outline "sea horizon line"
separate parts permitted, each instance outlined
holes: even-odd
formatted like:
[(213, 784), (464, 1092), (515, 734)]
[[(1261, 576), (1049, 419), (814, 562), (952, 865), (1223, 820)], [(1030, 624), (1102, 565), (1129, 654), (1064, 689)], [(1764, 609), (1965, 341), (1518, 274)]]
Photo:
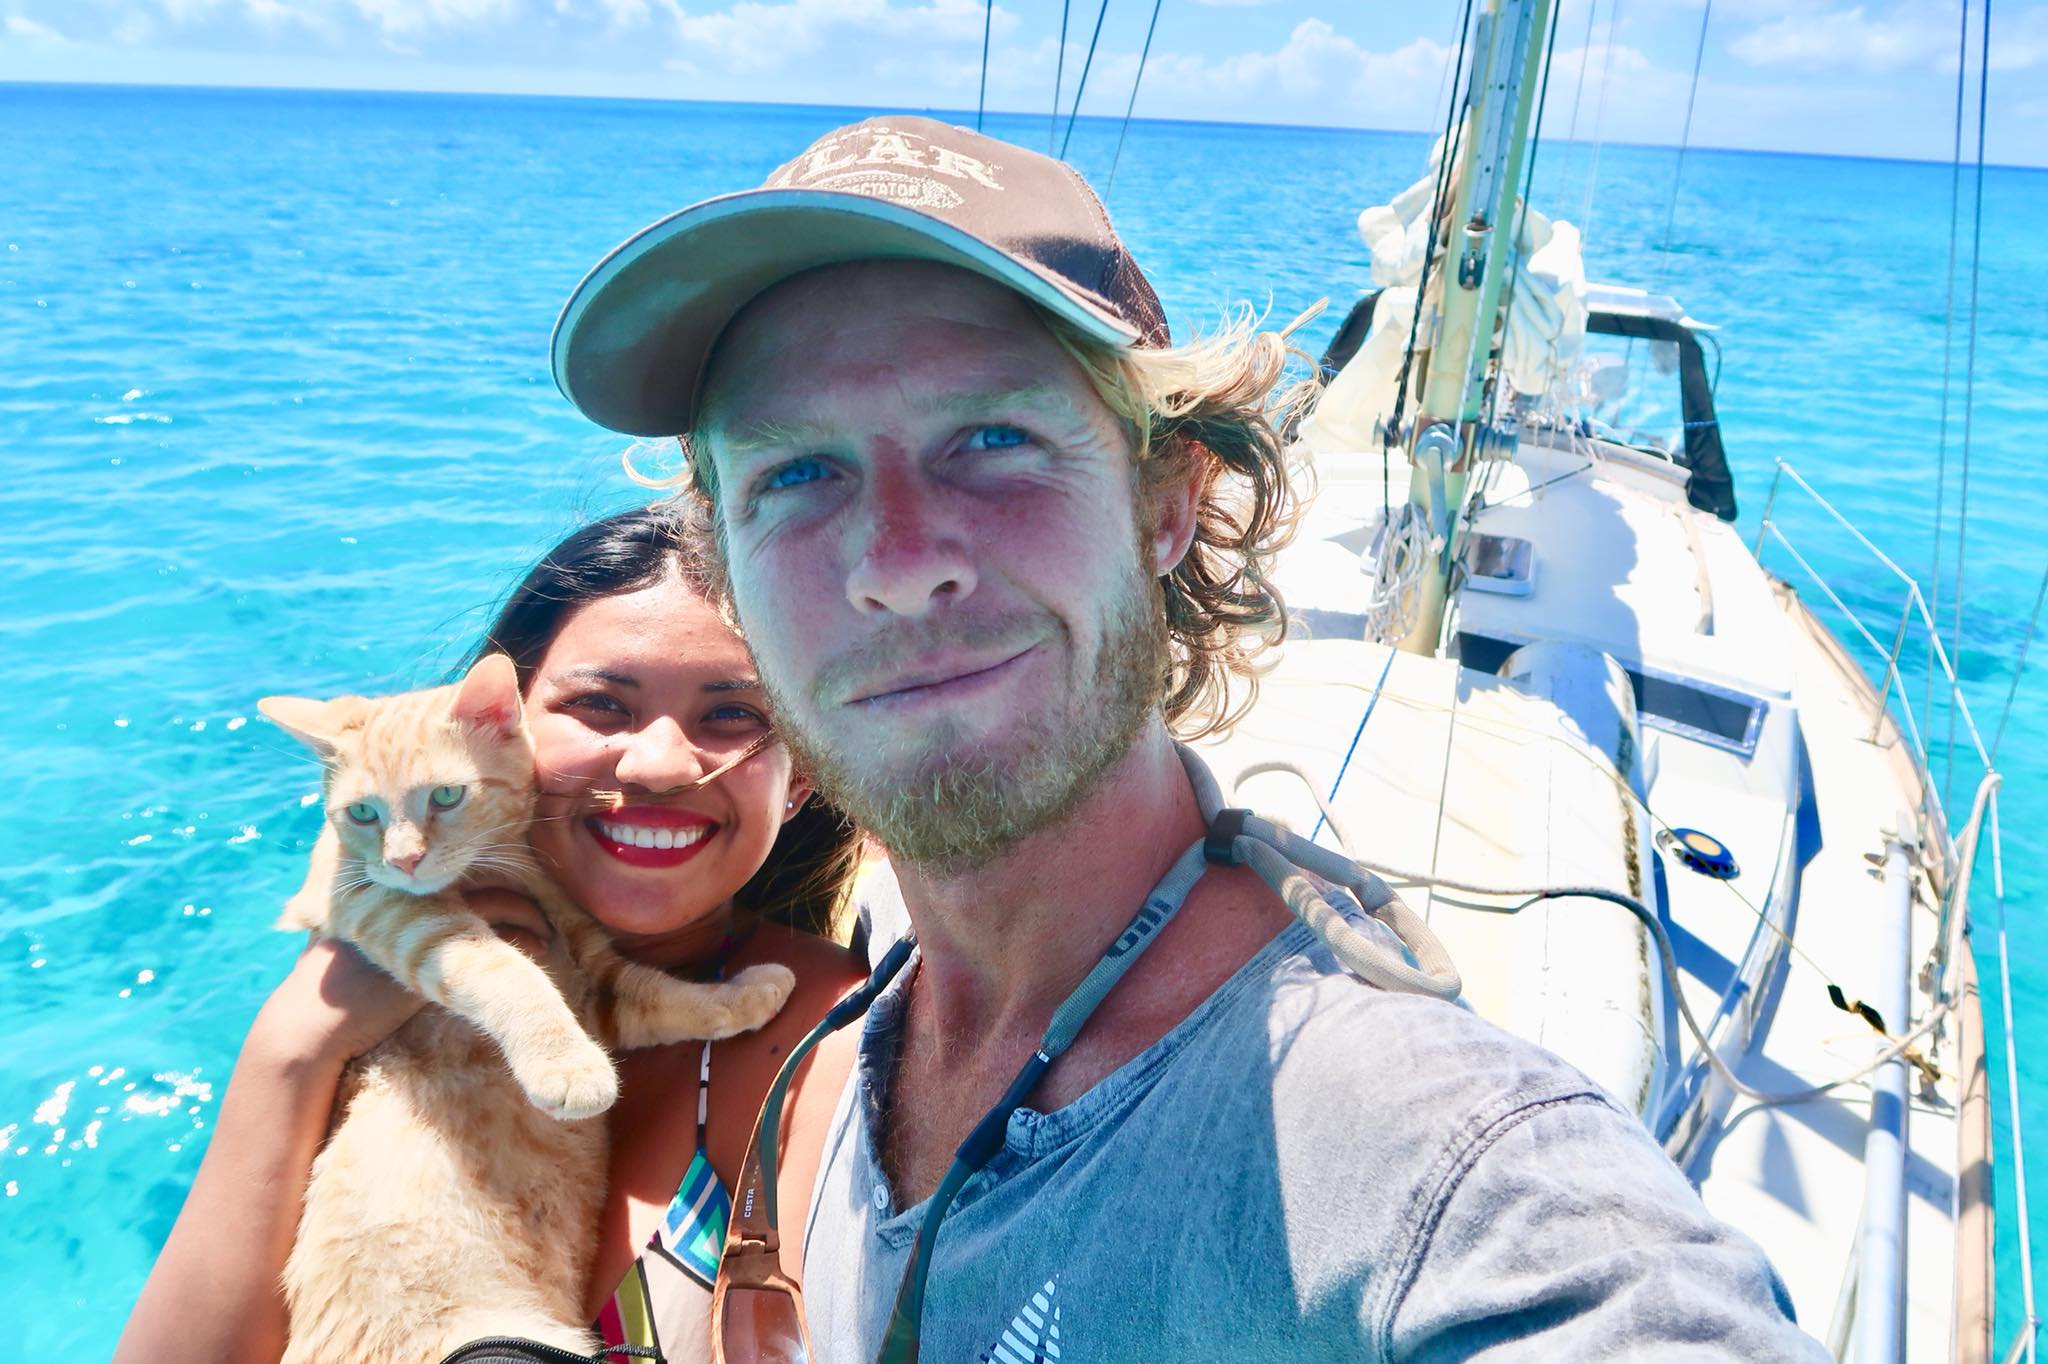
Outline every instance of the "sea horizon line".
[[(480, 91), (334, 85), (271, 85), (221, 82), (203, 83), (94, 81), (0, 81), (0, 98), (8, 91), (49, 92), (174, 92), (179, 94), (325, 96), (517, 103), (547, 102), (658, 108), (677, 105), (736, 110), (759, 109), (838, 111), (866, 116), (893, 113), (964, 119), (973, 117), (975, 110), (789, 101), (702, 100), (679, 96), (638, 95), (630, 96), (524, 91)], [(1353, 125), (1131, 116), (1130, 124), (1251, 131), (1290, 131), (1406, 137), (1427, 141), (1435, 135), (1431, 130)], [(1947, 159), (1884, 156), (1862, 153), (1696, 144), (1685, 146), (1686, 155), (1703, 153), (1950, 168), (1957, 163)], [(1600, 146), (1675, 152), (1681, 147), (1673, 142), (1544, 138), (1543, 145)], [(1012, 118), (1060, 118), (1046, 110), (990, 108), (983, 114)], [(2047, 172), (2048, 165), (1985, 161), (1985, 170)], [(1120, 124), (1124, 117), (1112, 114), (1079, 114), (1080, 124)], [(1963, 166), (1975, 167), (1974, 158), (1964, 158)]]

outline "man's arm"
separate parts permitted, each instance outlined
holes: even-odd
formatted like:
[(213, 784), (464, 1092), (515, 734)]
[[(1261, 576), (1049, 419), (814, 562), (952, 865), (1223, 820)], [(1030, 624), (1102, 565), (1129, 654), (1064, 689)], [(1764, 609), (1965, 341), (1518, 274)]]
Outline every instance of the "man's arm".
[(1590, 1092), (1514, 1108), (1475, 1134), (1465, 1150), (1449, 1154), (1381, 1319), (1386, 1357), (1403, 1361), (1674, 1357), (1737, 1361), (1828, 1360), (1821, 1345), (1793, 1324), (1791, 1299), (1761, 1250), (1744, 1235), (1712, 1219), (1689, 1184), (1638, 1123)]

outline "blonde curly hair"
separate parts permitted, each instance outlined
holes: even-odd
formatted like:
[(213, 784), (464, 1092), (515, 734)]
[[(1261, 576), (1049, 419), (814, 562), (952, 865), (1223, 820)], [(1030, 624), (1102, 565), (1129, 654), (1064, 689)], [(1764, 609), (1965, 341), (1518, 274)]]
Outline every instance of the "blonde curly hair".
[[(1170, 728), (1181, 739), (1195, 739), (1228, 728), (1256, 701), (1260, 658), (1284, 640), (1287, 623), (1284, 605), (1271, 577), (1275, 557), (1292, 539), (1308, 494), (1309, 470), (1290, 455), (1286, 434), (1313, 403), (1319, 386), (1312, 363), (1310, 377), (1282, 387), (1290, 359), (1309, 360), (1287, 340), (1312, 312), (1277, 330), (1262, 330), (1248, 308), (1228, 318), (1218, 332), (1172, 348), (1111, 349), (1033, 304), (1043, 325), (1078, 365), (1129, 436), (1141, 507), (1151, 503), (1142, 494), (1191, 479), (1197, 490), (1195, 534), (1177, 567), (1157, 581), (1171, 656), (1161, 707)], [(674, 488), (688, 529), (708, 551), (702, 557), (715, 591), (731, 617), (715, 467), (694, 457), (690, 435), (678, 437), (683, 467), (669, 476), (648, 476), (634, 467), (639, 447), (627, 454), (628, 473), (651, 486)]]

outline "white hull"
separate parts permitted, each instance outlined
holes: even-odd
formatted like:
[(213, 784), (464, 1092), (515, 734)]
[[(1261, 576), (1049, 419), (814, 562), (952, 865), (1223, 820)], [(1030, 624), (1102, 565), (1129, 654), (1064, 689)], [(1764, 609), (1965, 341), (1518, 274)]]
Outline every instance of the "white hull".
[[(1494, 464), (1475, 531), (1529, 541), (1534, 569), (1526, 581), (1455, 593), (1445, 638), (1472, 668), (1357, 641), (1372, 604), (1360, 557), (1381, 507), (1381, 457), (1326, 453), (1317, 460), (1321, 492), (1278, 576), (1301, 622), (1251, 716), (1209, 750), (1225, 783), (1254, 762), (1282, 756), (1304, 770), (1368, 864), (1490, 886), (1601, 885), (1633, 895), (1662, 913), (1686, 1002), (1745, 1085), (1776, 1093), (1804, 1089), (1866, 1066), (1887, 1043), (1861, 1017), (1834, 1007), (1827, 985), (1883, 1008), (1893, 1037), (1928, 1014), (1948, 836), (1913, 748), (1883, 713), (1876, 690), (1790, 588), (1764, 571), (1730, 525), (1687, 505), (1685, 469), (1652, 454), (1578, 436)], [(1710, 1209), (1763, 1244), (1790, 1289), (1802, 1325), (1852, 1359), (1873, 1312), (1899, 1312), (1905, 1360), (1983, 1360), (1990, 1350), (1989, 1127), (1984, 1119), (1982, 1035), (1966, 938), (1951, 978), (1969, 983), (1955, 1011), (1922, 1046), (1942, 1075), (1931, 1085), (1912, 1074), (1904, 1166), (1904, 1265), (1886, 1304), (1844, 1294), (1873, 1259), (1865, 1209), (1899, 1191), (1868, 1188), (1873, 1079), (1867, 1076), (1807, 1102), (1762, 1106), (1722, 1083), (1673, 1013), (1653, 940), (1625, 910), (1592, 899), (1553, 899), (1504, 915), (1517, 900), (1390, 879), (1452, 951), (1474, 1009), (1572, 1059), (1638, 1113), (1695, 1181)], [(1636, 678), (1635, 737), (1493, 675), (1512, 647), (1561, 641), (1571, 656), (1604, 654)], [(1271, 773), (1246, 780), (1239, 798), (1308, 832), (1320, 811), (1299, 780)], [(1656, 836), (1675, 827), (1706, 830), (1733, 852), (1737, 871), (1725, 881), (1688, 868)], [(1387, 479), (1396, 505), (1406, 496), (1409, 469), (1397, 453)], [(1963, 1075), (1978, 1077), (1965, 1121)], [(1905, 849), (1886, 880), (1890, 843)], [(1911, 935), (1884, 931), (1889, 911)]]

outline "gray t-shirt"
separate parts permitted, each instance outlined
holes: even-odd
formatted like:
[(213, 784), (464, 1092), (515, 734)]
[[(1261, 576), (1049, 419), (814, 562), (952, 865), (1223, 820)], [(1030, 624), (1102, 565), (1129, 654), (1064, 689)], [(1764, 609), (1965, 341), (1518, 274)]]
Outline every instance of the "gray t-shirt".
[[(1692, 1188), (1635, 1119), (1563, 1061), (1451, 1004), (1371, 989), (1345, 974), (1303, 926), (1283, 931), (1170, 1033), (1062, 1110), (1014, 1115), (1003, 1151), (961, 1191), (938, 1236), (922, 1322), (922, 1358), (935, 1364), (1138, 1361), (1615, 1359), (1827, 1360), (1825, 1350), (1795, 1327), (1786, 1291), (1757, 1245), (1709, 1216)], [(927, 1205), (898, 1210), (873, 1148), (903, 1009), (908, 969), (868, 1015), (856, 1073), (834, 1114), (805, 1241), (805, 1295), (814, 1346), (827, 1364), (871, 1364)]]

